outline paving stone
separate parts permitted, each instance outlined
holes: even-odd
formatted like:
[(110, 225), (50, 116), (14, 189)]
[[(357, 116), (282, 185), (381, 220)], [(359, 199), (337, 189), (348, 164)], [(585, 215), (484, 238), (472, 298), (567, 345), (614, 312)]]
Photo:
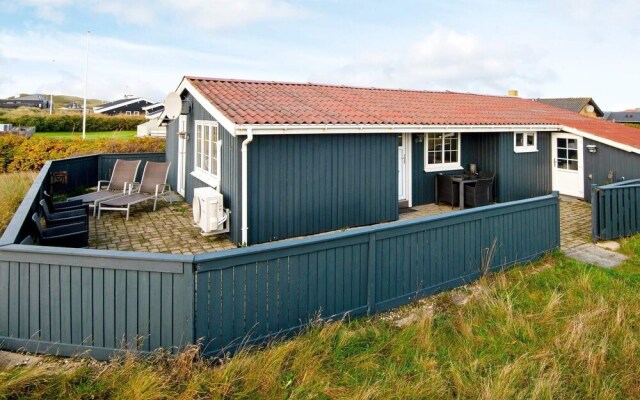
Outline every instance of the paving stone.
[(570, 257), (582, 262), (599, 266), (605, 268), (613, 268), (625, 261), (628, 257), (622, 254), (605, 249), (590, 243), (586, 243), (579, 246), (566, 250), (565, 254)]

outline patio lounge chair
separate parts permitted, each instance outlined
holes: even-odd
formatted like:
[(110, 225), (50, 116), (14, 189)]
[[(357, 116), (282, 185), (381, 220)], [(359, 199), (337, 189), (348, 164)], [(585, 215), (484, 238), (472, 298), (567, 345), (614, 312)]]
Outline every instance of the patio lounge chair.
[[(137, 172), (141, 160), (126, 160), (118, 159), (115, 163), (110, 181), (98, 181), (97, 190), (96, 192), (70, 198), (69, 201), (79, 200), (93, 208), (93, 215), (95, 216), (98, 203), (105, 200), (125, 195), (128, 185), (134, 183)], [(108, 183), (106, 189), (102, 191), (102, 184)]]
[(51, 195), (45, 190), (43, 192), (43, 197), (48, 207), (51, 212), (55, 212), (72, 210), (81, 209), (85, 209), (88, 207), (83, 204), (81, 200), (70, 201), (56, 202), (54, 203)]
[(145, 166), (140, 185), (129, 185), (129, 194), (104, 201), (99, 202), (98, 209), (98, 218), (100, 218), (101, 210), (126, 211), (126, 220), (128, 220), (131, 206), (132, 205), (154, 199), (154, 205), (153, 210), (156, 211), (157, 201), (160, 196), (166, 200), (165, 196), (169, 191), (166, 183), (170, 162), (161, 163), (148, 161)]
[(53, 227), (42, 228), (40, 218), (37, 212), (32, 214), (32, 220), (35, 224), (36, 232), (38, 240), (38, 244), (46, 246), (72, 247), (75, 248), (88, 247), (88, 239), (89, 235), (85, 223), (81, 222)]
[(54, 227), (62, 225), (66, 225), (76, 223), (84, 223), (88, 231), (88, 205), (84, 205), (83, 208), (65, 211), (51, 212), (44, 198), (39, 203), (43, 212), (47, 227)]

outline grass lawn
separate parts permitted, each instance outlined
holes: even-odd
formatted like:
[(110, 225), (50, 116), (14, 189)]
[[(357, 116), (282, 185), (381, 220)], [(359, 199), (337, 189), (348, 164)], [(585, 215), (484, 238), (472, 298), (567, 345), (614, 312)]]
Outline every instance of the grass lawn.
[[(243, 351), (230, 359), (201, 360), (194, 348), (177, 357), (160, 356), (144, 360), (130, 356), (104, 363), (87, 360), (66, 360), (49, 357), (41, 364), (0, 370), (0, 398), (229, 398), (456, 398), (515, 399), (545, 398), (640, 399), (640, 234), (623, 242), (623, 251), (633, 257), (617, 270), (606, 270), (579, 263), (557, 253), (533, 264), (490, 276), (470, 286), (422, 300), (412, 305), (378, 317), (317, 325), (291, 340), (277, 342), (264, 349)], [(399, 328), (397, 320), (403, 320), (407, 323)]]
[[(86, 139), (102, 139), (106, 138), (119, 139), (127, 139), (135, 137), (137, 132), (135, 131), (109, 131), (105, 132), (86, 132)], [(44, 137), (54, 139), (67, 139), (82, 138), (82, 132), (43, 132), (41, 133), (36, 133), (33, 137)]]

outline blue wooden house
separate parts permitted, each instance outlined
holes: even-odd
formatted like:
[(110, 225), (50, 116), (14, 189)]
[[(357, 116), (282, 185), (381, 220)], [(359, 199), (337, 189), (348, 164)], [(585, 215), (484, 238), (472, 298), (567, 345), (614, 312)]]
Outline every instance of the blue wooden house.
[(214, 187), (224, 195), (224, 205), (231, 210), (230, 237), (236, 243), (254, 244), (352, 227), (397, 220), (400, 205), (412, 206), (434, 202), (435, 176), (440, 173), (460, 172), (473, 163), (480, 169), (495, 172), (494, 192), (497, 203), (544, 195), (552, 191), (589, 200), (589, 185), (640, 177), (640, 130), (592, 118), (527, 99), (459, 93), (380, 89), (327, 85), (184, 77), (176, 91), (183, 101), (182, 114), (167, 125), (167, 160), (173, 162), (168, 181), (188, 202), (192, 202), (194, 189), (206, 186)]

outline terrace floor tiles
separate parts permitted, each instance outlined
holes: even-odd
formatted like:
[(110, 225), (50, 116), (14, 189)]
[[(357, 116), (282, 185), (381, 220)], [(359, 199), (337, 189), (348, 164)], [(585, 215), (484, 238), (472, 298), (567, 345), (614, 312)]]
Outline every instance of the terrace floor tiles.
[(90, 218), (90, 248), (124, 251), (141, 251), (157, 253), (190, 254), (196, 254), (236, 248), (234, 244), (223, 235), (214, 239), (200, 235), (200, 229), (192, 225), (192, 217), (191, 208), (187, 203), (175, 202), (171, 203), (158, 202), (157, 210), (153, 212), (153, 204), (150, 202), (132, 207), (129, 220), (125, 221), (125, 213), (117, 212), (103, 212), (100, 219)]

